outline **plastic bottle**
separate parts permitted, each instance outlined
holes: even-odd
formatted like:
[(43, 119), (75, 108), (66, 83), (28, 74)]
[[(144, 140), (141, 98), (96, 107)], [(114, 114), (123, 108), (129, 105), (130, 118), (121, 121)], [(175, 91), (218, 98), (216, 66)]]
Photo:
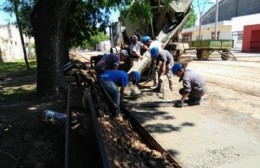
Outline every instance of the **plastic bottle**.
[(60, 113), (53, 111), (49, 110), (45, 110), (43, 111), (44, 117), (47, 121), (48, 119), (59, 120), (65, 120), (66, 118), (66, 114), (64, 113)]

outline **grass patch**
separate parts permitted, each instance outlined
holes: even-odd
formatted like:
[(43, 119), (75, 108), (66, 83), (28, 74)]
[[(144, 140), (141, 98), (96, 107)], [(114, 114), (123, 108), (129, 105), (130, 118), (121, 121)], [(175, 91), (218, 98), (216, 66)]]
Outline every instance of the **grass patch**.
[(16, 102), (30, 100), (35, 100), (36, 98), (36, 85), (22, 85), (24, 86), (16, 87), (6, 87), (2, 89), (2, 93), (0, 95), (0, 101), (5, 102)]
[[(35, 74), (36, 72), (36, 59), (31, 59), (29, 60), (28, 60), (30, 68), (29, 72), (28, 70), (27, 72), (24, 60), (18, 60), (14, 62), (9, 62), (1, 63), (0, 66), (0, 77), (3, 77), (3, 79), (7, 77), (16, 76), (11, 78), (12, 80), (11, 82), (16, 83), (12, 85), (5, 84), (5, 86), (1, 88), (0, 93), (0, 101), (3, 102), (10, 102), (21, 101), (32, 100), (36, 98), (36, 85), (34, 84), (29, 84), (24, 81), (29, 79), (23, 77), (26, 75), (30, 76)], [(34, 83), (34, 81), (33, 81), (29, 83)]]
[(32, 74), (36, 73), (36, 59), (30, 59), (32, 60), (28, 60), (30, 68), (29, 72), (28, 70), (27, 72), (26, 67), (24, 60), (18, 60), (14, 62), (9, 62), (1, 63), (0, 66), (0, 75), (6, 76), (7, 75), (17, 75)]

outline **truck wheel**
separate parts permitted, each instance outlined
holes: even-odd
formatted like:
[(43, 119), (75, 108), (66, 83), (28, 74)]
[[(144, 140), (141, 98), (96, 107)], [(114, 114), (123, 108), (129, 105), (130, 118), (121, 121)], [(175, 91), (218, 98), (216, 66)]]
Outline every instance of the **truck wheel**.
[(202, 50), (201, 56), (202, 60), (208, 60), (209, 56), (209, 51), (207, 50)]
[(198, 49), (196, 54), (198, 59), (201, 60), (201, 51), (199, 50)]

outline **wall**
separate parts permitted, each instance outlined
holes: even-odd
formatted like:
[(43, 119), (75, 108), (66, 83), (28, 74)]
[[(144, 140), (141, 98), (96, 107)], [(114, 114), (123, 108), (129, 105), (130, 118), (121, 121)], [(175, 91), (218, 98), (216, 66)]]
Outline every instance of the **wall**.
[(260, 52), (260, 24), (255, 24), (257, 25), (249, 25), (244, 27), (243, 40), (243, 44), (242, 51), (245, 52)]
[[(220, 31), (219, 38), (220, 39), (232, 39), (232, 35), (231, 30), (232, 30), (232, 26), (230, 22), (224, 21), (226, 22), (223, 22), (219, 23), (218, 27), (218, 31)], [(215, 30), (215, 24), (209, 24), (207, 25), (202, 25), (201, 32), (202, 39), (212, 39), (212, 32), (216, 31)], [(197, 40), (199, 36), (199, 27), (197, 26), (195, 27), (190, 28), (186, 29), (183, 29), (182, 33), (186, 34), (191, 33), (192, 35), (192, 41)]]
[[(10, 61), (12, 61), (18, 59), (23, 59), (24, 57), (20, 35), (18, 30), (15, 26), (7, 24), (8, 25), (0, 25), (0, 42), (1, 56), (0, 60), (5, 62)], [(27, 56), (30, 56), (35, 55), (34, 52), (35, 51), (29, 50), (29, 43), (33, 43), (33, 39), (29, 39), (28, 37), (24, 36), (25, 45), (26, 45)]]

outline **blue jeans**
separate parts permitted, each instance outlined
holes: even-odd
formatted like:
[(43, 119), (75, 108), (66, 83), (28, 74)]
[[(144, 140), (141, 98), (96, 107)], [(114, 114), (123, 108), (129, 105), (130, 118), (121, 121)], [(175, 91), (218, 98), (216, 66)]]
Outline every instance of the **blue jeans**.
[(102, 78), (101, 77), (101, 81), (104, 87), (109, 93), (112, 97), (113, 101), (115, 102), (117, 106), (116, 109), (117, 107), (116, 111), (117, 115), (120, 111), (120, 91), (119, 91), (117, 86), (114, 82), (110, 81), (107, 81)]

